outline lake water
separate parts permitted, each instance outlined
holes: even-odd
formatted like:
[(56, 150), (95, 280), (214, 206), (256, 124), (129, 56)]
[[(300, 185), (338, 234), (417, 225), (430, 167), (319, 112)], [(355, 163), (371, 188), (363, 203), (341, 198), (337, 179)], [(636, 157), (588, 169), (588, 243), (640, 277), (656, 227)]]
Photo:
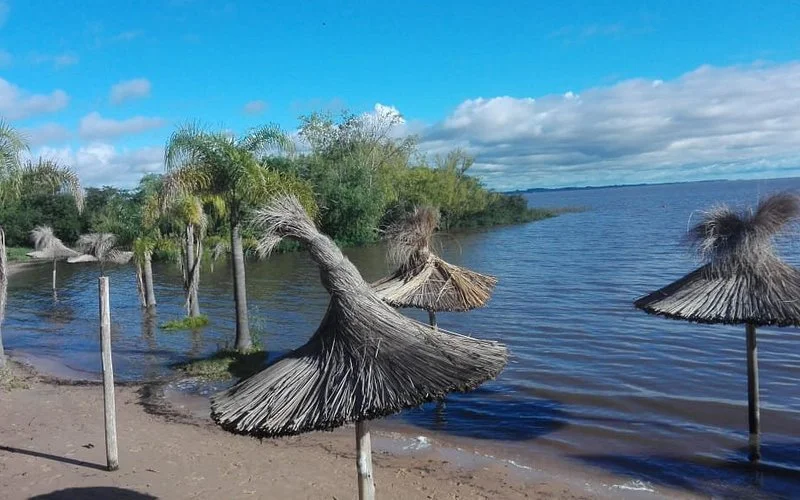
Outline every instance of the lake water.
[[(785, 188), (800, 189), (800, 179), (718, 182), (537, 193), (527, 195), (532, 206), (580, 206), (588, 209), (541, 222), (474, 233), (441, 235), (437, 243), (446, 261), (499, 277), (497, 290), (487, 307), (469, 313), (438, 314), (442, 328), (506, 342), (513, 356), (502, 376), (471, 394), (450, 396), (444, 406), (431, 405), (393, 417), (396, 422), (500, 447), (510, 456), (531, 457), (545, 451), (612, 472), (630, 474), (657, 489), (659, 484), (717, 496), (789, 496), (800, 489), (800, 334), (795, 328), (764, 328), (759, 333), (764, 468), (755, 473), (746, 466), (747, 413), (744, 327), (698, 325), (646, 315), (631, 306), (634, 299), (674, 280), (699, 265), (680, 243), (694, 212), (719, 202), (752, 205), (763, 195)], [(118, 380), (144, 380), (170, 376), (169, 364), (208, 354), (232, 341), (233, 311), (228, 267), (220, 263), (214, 271), (205, 270), (201, 280), (201, 307), (214, 321), (203, 331), (170, 333), (157, 328), (159, 323), (182, 315), (183, 294), (177, 269), (169, 265), (156, 265), (157, 318), (145, 316), (138, 305), (132, 267), (111, 269), (114, 359)], [(40, 363), (55, 362), (87, 377), (99, 372), (97, 329), (97, 270), (93, 266), (60, 264), (58, 299), (49, 291), (50, 266), (12, 276), (4, 334), (7, 350), (34, 356)], [(321, 319), (328, 301), (314, 265), (304, 253), (280, 255), (248, 265), (248, 299), (253, 323), (270, 351), (283, 352), (303, 344)], [(368, 280), (377, 279), (387, 271), (381, 246), (346, 251)], [(791, 263), (800, 263), (797, 244), (782, 244), (784, 255)], [(423, 321), (427, 317), (415, 311), (406, 312)]]

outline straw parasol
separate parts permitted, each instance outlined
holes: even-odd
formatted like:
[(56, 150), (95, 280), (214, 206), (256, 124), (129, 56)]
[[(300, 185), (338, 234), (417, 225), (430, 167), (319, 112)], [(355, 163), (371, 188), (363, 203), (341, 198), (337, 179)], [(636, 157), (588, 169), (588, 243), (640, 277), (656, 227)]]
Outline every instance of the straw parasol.
[(282, 238), (289, 237), (304, 243), (320, 269), (322, 283), (331, 296), (327, 311), (318, 329), (306, 344), (273, 363), (264, 370), (212, 398), (212, 419), (231, 432), (262, 437), (286, 436), (317, 430), (330, 430), (355, 421), (359, 456), (359, 492), (361, 498), (372, 498), (371, 464), (367, 420), (389, 415), (443, 397), (452, 391), (468, 391), (499, 374), (507, 362), (507, 348), (501, 344), (434, 329), (404, 316), (381, 300), (363, 279), (355, 267), (329, 238), (318, 231), (295, 197), (280, 197), (256, 215), (256, 225), (265, 232), (259, 244), (262, 253), (269, 253)]
[(31, 231), (30, 235), (34, 245), (35, 251), (29, 252), (28, 256), (35, 259), (52, 260), (53, 265), (52, 278), (52, 287), (55, 292), (56, 288), (57, 260), (62, 259), (79, 256), (80, 253), (67, 247), (63, 243), (54, 233), (51, 227), (47, 226), (37, 226)]
[(101, 267), (101, 274), (104, 273), (104, 263), (123, 264), (127, 263), (133, 258), (133, 252), (119, 250), (116, 248), (117, 240), (116, 235), (109, 233), (88, 233), (80, 236), (77, 242), (77, 245), (82, 254), (75, 257), (68, 258), (67, 263), (99, 262)]
[(495, 277), (485, 275), (446, 263), (431, 250), (431, 239), (439, 224), (440, 215), (437, 209), (430, 207), (418, 207), (407, 216), (389, 226), (384, 232), (389, 244), (389, 260), (397, 267), (393, 274), (371, 284), (377, 294), (393, 307), (415, 307), (429, 312), (431, 325), (436, 326), (435, 312), (440, 311), (466, 311), (485, 305), (488, 300), (497, 281)]
[(702, 323), (745, 324), (747, 341), (750, 460), (757, 461), (760, 457), (759, 435), (760, 429), (756, 326), (800, 326), (800, 271), (782, 261), (774, 249), (774, 237), (800, 218), (800, 196), (795, 193), (779, 193), (763, 199), (754, 212), (738, 213), (723, 205), (706, 212), (702, 220), (689, 231), (689, 240), (706, 264), (673, 283), (636, 301), (634, 306), (652, 314)]

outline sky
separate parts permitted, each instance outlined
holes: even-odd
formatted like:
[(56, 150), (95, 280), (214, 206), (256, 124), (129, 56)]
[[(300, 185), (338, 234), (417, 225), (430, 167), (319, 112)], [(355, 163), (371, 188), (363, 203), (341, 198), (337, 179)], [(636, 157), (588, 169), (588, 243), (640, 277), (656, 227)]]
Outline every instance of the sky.
[(413, 1), (386, 3), (345, 1), (293, 2), (173, 0), (0, 0), (0, 116), (27, 134), (32, 154), (57, 159), (76, 168), (86, 185), (131, 187), (146, 173), (163, 171), (163, 146), (176, 126), (191, 120), (238, 132), (272, 122), (291, 132), (297, 129), (299, 116), (315, 111), (374, 113), (396, 110), (405, 118), (396, 133), (418, 135), (421, 150), (432, 157), (460, 146), (477, 158), (471, 173), (496, 190), (716, 179), (800, 176), (800, 3), (796, 1), (655, 1), (647, 2)]

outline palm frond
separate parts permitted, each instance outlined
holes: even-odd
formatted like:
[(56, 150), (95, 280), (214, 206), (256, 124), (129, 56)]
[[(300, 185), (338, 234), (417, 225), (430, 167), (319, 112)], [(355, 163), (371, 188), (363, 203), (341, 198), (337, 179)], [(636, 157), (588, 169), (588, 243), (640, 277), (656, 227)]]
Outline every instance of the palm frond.
[(27, 161), (22, 168), (18, 187), (22, 191), (30, 191), (42, 189), (55, 193), (60, 192), (67, 192), (73, 196), (78, 211), (82, 212), (84, 204), (84, 193), (77, 175), (70, 167), (61, 165), (56, 161), (39, 157), (36, 161)]
[(0, 119), (0, 177), (6, 177), (18, 169), (20, 165), (20, 154), (28, 149), (26, 141), (23, 135), (12, 127), (10, 124)]
[(245, 150), (257, 157), (286, 153), (293, 153), (295, 149), (294, 143), (291, 139), (279, 126), (272, 124), (262, 126), (252, 129), (239, 141), (238, 145)]

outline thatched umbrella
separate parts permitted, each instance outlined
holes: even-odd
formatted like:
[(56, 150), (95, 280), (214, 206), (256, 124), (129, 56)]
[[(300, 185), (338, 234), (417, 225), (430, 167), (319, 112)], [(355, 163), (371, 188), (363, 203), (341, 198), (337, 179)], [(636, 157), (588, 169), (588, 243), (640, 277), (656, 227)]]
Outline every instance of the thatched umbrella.
[(689, 240), (707, 264), (673, 283), (636, 301), (634, 306), (652, 314), (701, 323), (746, 324), (747, 346), (750, 458), (755, 461), (760, 458), (759, 441), (760, 424), (756, 332), (757, 326), (800, 326), (800, 271), (782, 261), (777, 255), (773, 243), (774, 237), (800, 216), (800, 196), (793, 193), (779, 193), (764, 199), (758, 206), (755, 212), (737, 213), (726, 206), (720, 206), (705, 213), (703, 219), (689, 231)]
[(385, 232), (389, 247), (389, 260), (397, 267), (393, 274), (371, 284), (376, 293), (393, 307), (413, 307), (428, 311), (431, 325), (436, 326), (435, 313), (439, 311), (466, 311), (485, 305), (491, 296), (492, 291), (497, 282), (495, 277), (482, 274), (447, 263), (435, 254), (431, 249), (431, 239), (439, 224), (440, 214), (434, 207), (418, 207), (406, 217), (390, 225)]
[(133, 256), (133, 252), (120, 250), (116, 248), (117, 240), (116, 235), (109, 233), (88, 233), (80, 236), (77, 242), (77, 247), (83, 254), (66, 259), (68, 263), (99, 262), (101, 269), (101, 274), (104, 274), (104, 267), (106, 263), (121, 264), (129, 263)]
[(367, 421), (438, 399), (453, 391), (467, 391), (498, 375), (507, 362), (507, 349), (501, 344), (434, 329), (404, 316), (380, 299), (363, 279), (356, 268), (330, 239), (318, 231), (297, 200), (292, 197), (281, 197), (257, 214), (256, 224), (265, 231), (260, 247), (266, 254), (284, 237), (294, 238), (305, 244), (320, 269), (322, 283), (331, 296), (327, 311), (318, 329), (306, 344), (273, 363), (261, 372), (242, 381), (212, 398), (212, 419), (229, 431), (261, 437), (285, 436), (318, 430), (329, 430), (355, 421), (358, 447), (359, 492), (362, 498), (372, 498), (371, 462)]
[(52, 260), (53, 265), (52, 278), (52, 287), (54, 291), (56, 290), (57, 260), (62, 259), (79, 256), (80, 253), (67, 247), (53, 232), (52, 228), (48, 226), (37, 226), (31, 231), (30, 235), (34, 245), (35, 251), (27, 253), (30, 258)]

